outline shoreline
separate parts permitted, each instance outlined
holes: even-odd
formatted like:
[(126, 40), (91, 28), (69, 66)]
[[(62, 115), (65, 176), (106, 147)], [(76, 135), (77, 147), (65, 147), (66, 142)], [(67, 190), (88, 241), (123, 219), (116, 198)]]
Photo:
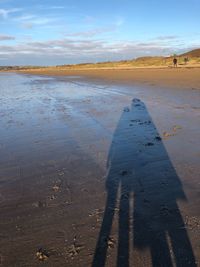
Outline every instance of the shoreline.
[(76, 69), (72, 70), (57, 69), (45, 69), (31, 70), (15, 71), (16, 73), (20, 73), (34, 75), (57, 76), (81, 76), (84, 78), (90, 79), (94, 81), (104, 80), (107, 82), (114, 84), (116, 83), (132, 85), (139, 84), (154, 86), (166, 86), (172, 88), (185, 88), (200, 89), (200, 68), (179, 68), (175, 69), (155, 68), (143, 68), (139, 69), (94, 69), (80, 70)]

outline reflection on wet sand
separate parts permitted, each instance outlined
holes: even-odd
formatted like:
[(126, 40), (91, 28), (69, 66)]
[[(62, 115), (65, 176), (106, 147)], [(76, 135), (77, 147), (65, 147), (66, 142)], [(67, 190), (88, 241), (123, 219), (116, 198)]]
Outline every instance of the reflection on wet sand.
[[(162, 141), (150, 116), (144, 103), (138, 99), (133, 99), (131, 106), (125, 108), (114, 133), (111, 147), (108, 158), (108, 171), (106, 183), (107, 198), (104, 215), (98, 239), (92, 267), (101, 267), (106, 266), (107, 253), (113, 220), (119, 195), (118, 249), (116, 266), (121, 267), (129, 267), (129, 253), (131, 249), (143, 250), (148, 249), (150, 253), (151, 257), (152, 266), (157, 267), (184, 266), (196, 266), (195, 259), (192, 248), (183, 219), (178, 206), (177, 201), (181, 199), (187, 201), (181, 182), (170, 160)], [(134, 241), (130, 247), (131, 236)], [(133, 231), (131, 235), (131, 228)]]

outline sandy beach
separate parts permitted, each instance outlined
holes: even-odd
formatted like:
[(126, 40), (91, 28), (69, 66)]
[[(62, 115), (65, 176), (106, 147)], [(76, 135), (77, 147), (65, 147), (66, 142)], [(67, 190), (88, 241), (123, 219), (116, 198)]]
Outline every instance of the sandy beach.
[(96, 267), (135, 266), (139, 267), (174, 266), (200, 266), (200, 212), (199, 208), (200, 198), (200, 152), (199, 148), (200, 126), (200, 69), (196, 68), (172, 69), (97, 70), (38, 70), (14, 73), (0, 73), (0, 98), (1, 102), (0, 113), (0, 206), (1, 212), (0, 233), (0, 266), (10, 267), (41, 266)]
[(0, 0), (0, 210), (0, 267), (200, 267), (200, 33), (198, 29), (199, 21), (200, 0), (185, 1), (138, 1), (92, 0), (76, 1), (68, 0), (48, 1)]
[(200, 81), (200, 68), (190, 67), (184, 67), (175, 69), (173, 68), (145, 68), (121, 69), (84, 69), (86, 70), (76, 69), (71, 70), (69, 69), (58, 69), (50, 67), (46, 69), (40, 69), (21, 71), (28, 74), (46, 75), (59, 76), (80, 76), (91, 79), (96, 80), (100, 79), (101, 81), (104, 80), (107, 82), (116, 83), (114, 82), (133, 85), (138, 84), (148, 85), (153, 86), (157, 85), (157, 86), (177, 88), (192, 88), (199, 89)]

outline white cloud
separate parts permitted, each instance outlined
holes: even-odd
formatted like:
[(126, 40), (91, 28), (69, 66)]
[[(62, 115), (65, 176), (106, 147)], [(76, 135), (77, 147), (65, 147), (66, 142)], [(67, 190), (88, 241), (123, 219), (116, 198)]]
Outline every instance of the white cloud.
[(17, 39), (13, 36), (7, 35), (4, 35), (0, 34), (0, 41), (14, 40)]
[(57, 18), (55, 17), (49, 17), (39, 16), (31, 14), (24, 14), (24, 15), (16, 17), (12, 20), (19, 22), (21, 26), (25, 28), (30, 29), (36, 26), (40, 26), (49, 25), (47, 24), (52, 25), (57, 21)]
[(75, 8), (75, 6), (73, 5), (48, 5), (50, 4), (46, 5), (42, 5), (43, 4), (39, 5), (35, 5), (35, 8), (41, 10), (63, 10), (61, 9), (70, 10)]
[(49, 9), (64, 9), (66, 7), (62, 6), (50, 6)]
[[(99, 28), (88, 31), (73, 33), (69, 36), (64, 38), (39, 41), (34, 41), (31, 39), (23, 39), (23, 42), (12, 43), (4, 45), (0, 45), (0, 57), (5, 57), (10, 58), (6, 61), (11, 65), (24, 64), (30, 64), (45, 65), (49, 64), (53, 65), (74, 63), (120, 60), (131, 59), (142, 56), (150, 56), (167, 55), (175, 53), (181, 53), (196, 47), (198, 42), (196, 41), (190, 42), (187, 46), (179, 39), (175, 39), (175, 37), (164, 36), (155, 38), (148, 41), (139, 42), (139, 41), (111, 41), (107, 39), (98, 39), (93, 37), (107, 31), (115, 30), (115, 27), (108, 28)], [(10, 40), (15, 37), (2, 35), (2, 40)], [(34, 17), (26, 17), (28, 20)]]
[[(129, 58), (133, 58), (138, 56), (149, 55), (156, 55), (169, 54), (175, 51), (171, 47), (166, 44), (153, 42), (146, 43), (126, 42), (117, 42), (109, 43), (102, 40), (88, 40), (82, 39), (78, 40), (66, 38), (62, 39), (43, 41), (37, 42), (19, 43), (15, 45), (8, 45), (0, 46), (0, 55), (8, 55), (12, 56), (19, 55), (26, 55), (46, 57), (56, 57), (60, 59), (69, 57), (74, 59), (76, 61), (82, 58), (87, 58), (93, 61), (97, 58), (103, 60), (113, 60)], [(176, 50), (180, 50), (177, 46)]]
[(91, 24), (95, 22), (95, 18), (91, 16), (85, 16), (84, 20), (83, 21), (84, 23)]
[(0, 9), (0, 16), (4, 18), (5, 20), (7, 18), (9, 14), (16, 13), (22, 10), (23, 9), (16, 8), (12, 8), (10, 9)]
[(118, 26), (122, 26), (124, 23), (124, 18), (121, 17), (117, 19), (116, 24)]
[[(70, 37), (78, 37), (89, 38), (112, 32), (113, 33), (117, 31), (122, 24), (123, 24), (124, 20), (121, 19), (123, 18), (118, 18), (115, 23), (102, 27), (92, 28), (84, 31), (74, 32), (71, 33), (71, 32), (65, 34), (65, 36)], [(92, 19), (93, 21), (93, 18), (89, 18)]]
[(85, 38), (93, 37), (97, 35), (103, 34), (116, 31), (116, 27), (114, 24), (113, 26), (109, 26), (100, 28), (97, 28), (89, 30), (77, 32), (71, 33), (66, 34), (66, 36), (71, 37), (87, 37)]
[(179, 36), (173, 35), (161, 35), (163, 36), (158, 36), (154, 38), (153, 39), (153, 40), (166, 41), (175, 40), (179, 39)]

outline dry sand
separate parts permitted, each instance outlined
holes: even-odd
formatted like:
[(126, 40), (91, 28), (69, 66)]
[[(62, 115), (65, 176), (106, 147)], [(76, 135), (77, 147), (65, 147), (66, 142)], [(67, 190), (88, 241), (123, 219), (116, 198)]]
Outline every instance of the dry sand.
[(183, 68), (176, 68), (178, 69), (170, 68), (142, 68), (128, 69), (126, 70), (122, 69), (117, 70), (107, 69), (103, 70), (103, 69), (73, 70), (61, 70), (63, 69), (56, 70), (55, 68), (32, 70), (23, 71), (26, 73), (43, 75), (64, 76), (81, 76), (86, 77), (92, 79), (98, 79), (105, 80), (111, 82), (121, 82), (127, 84), (137, 84), (137, 83), (150, 85), (154, 86), (154, 85), (183, 88), (194, 88), (200, 89), (200, 68), (187, 67)]

